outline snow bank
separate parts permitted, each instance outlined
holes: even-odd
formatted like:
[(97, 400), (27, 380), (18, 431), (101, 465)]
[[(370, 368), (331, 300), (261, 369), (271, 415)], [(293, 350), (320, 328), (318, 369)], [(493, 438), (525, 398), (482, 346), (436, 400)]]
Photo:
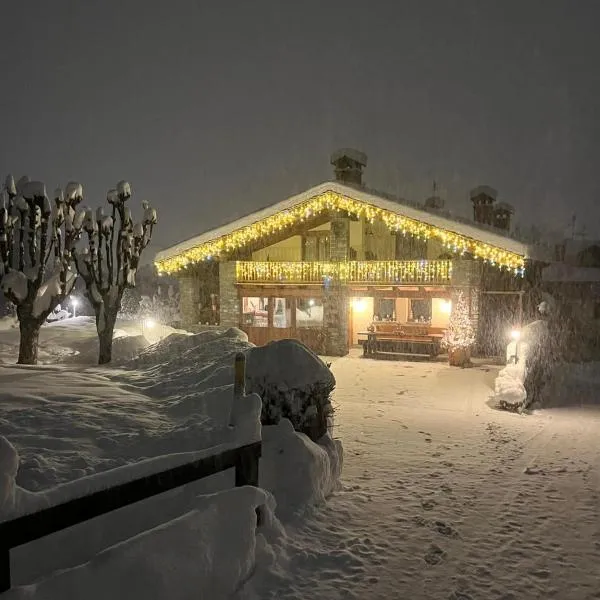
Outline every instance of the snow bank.
[(283, 418), (278, 425), (263, 427), (263, 456), (260, 473), (260, 485), (271, 492), (277, 500), (277, 514), (284, 522), (313, 506), (320, 504), (334, 491), (338, 489), (343, 457), (341, 443), (327, 435), (316, 445), (305, 435), (295, 431), (290, 421)]
[(275, 382), (281, 391), (286, 391), (290, 389), (304, 389), (318, 382), (327, 385), (335, 385), (335, 379), (332, 373), (320, 358), (304, 345), (293, 339), (288, 339), (270, 343), (264, 346), (252, 348), (248, 354), (247, 361), (247, 380), (251, 387), (256, 382), (267, 380)]
[[(235, 329), (210, 330), (194, 335), (176, 332), (152, 345), (142, 345), (135, 323), (118, 322), (114, 346), (122, 361), (111, 368), (84, 368), (62, 364), (31, 367), (4, 366), (0, 371), (0, 429), (9, 441), (0, 440), (0, 518), (14, 517), (163, 467), (217, 445), (238, 445), (260, 436), (261, 399), (254, 394), (233, 400), (233, 358), (238, 351), (247, 352), (248, 362), (263, 374), (270, 372), (242, 331)], [(276, 426), (262, 428), (263, 449), (259, 472), (260, 483), (267, 491), (253, 491), (252, 501), (243, 490), (232, 490), (234, 471), (230, 470), (108, 514), (12, 551), (15, 584), (40, 583), (13, 591), (9, 597), (59, 598), (80, 597), (82, 589), (102, 597), (138, 597), (189, 597), (193, 588), (197, 597), (220, 598), (232, 592), (261, 560), (272, 561), (276, 553), (264, 529), (268, 525), (279, 538), (284, 535), (276, 518), (291, 519), (324, 500), (338, 485), (342, 461), (341, 445), (327, 435), (316, 444), (298, 432), (284, 419)], [(49, 360), (59, 360), (58, 347), (69, 360), (85, 363), (96, 331), (93, 319), (81, 317), (42, 327), (41, 339)], [(288, 385), (308, 385), (323, 374), (325, 367), (313, 354), (294, 358), (273, 371)], [(251, 534), (250, 519), (257, 505), (266, 505), (261, 531)], [(0, 343), (12, 344), (16, 331), (0, 331)], [(240, 541), (225, 538), (229, 531), (239, 532)], [(124, 359), (125, 350), (138, 354), (132, 359)], [(236, 427), (228, 426), (233, 409)], [(42, 581), (47, 574), (70, 569)], [(169, 590), (181, 579), (180, 590)], [(223, 559), (225, 548), (234, 554)], [(308, 370), (297, 366), (304, 363), (312, 365)]]
[[(84, 596), (88, 600), (143, 598), (147, 600), (156, 599), (183, 599), (192, 598), (216, 600), (230, 597), (252, 573), (256, 563), (267, 551), (269, 538), (284, 535), (272, 515), (273, 503), (269, 495), (260, 489), (246, 487), (197, 498), (192, 509), (179, 517), (105, 550), (83, 565), (60, 572), (34, 585), (14, 588), (5, 594), (7, 599), (30, 598), (37, 600), (75, 600)], [(259, 506), (266, 525), (256, 530), (256, 510)], [(257, 534), (261, 538), (257, 545)]]

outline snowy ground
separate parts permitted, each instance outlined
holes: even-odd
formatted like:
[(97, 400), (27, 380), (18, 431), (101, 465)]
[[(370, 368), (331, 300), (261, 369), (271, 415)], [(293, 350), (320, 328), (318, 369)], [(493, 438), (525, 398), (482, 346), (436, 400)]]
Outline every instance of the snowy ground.
[(451, 600), (549, 598), (578, 600), (600, 598), (600, 446), (600, 413), (592, 409), (565, 409), (542, 411), (528, 417), (497, 411), (487, 404), (498, 368), (452, 369), (443, 364), (371, 361), (354, 356), (336, 360), (332, 367), (337, 380), (336, 436), (341, 437), (345, 451), (343, 490), (332, 496), (325, 507), (295, 528), (287, 527), (289, 545), (282, 550), (280, 568), (258, 572), (244, 598), (292, 598), (447, 599)]
[[(215, 496), (157, 499), (150, 510), (125, 509), (117, 520), (117, 542), (169, 519), (169, 525), (93, 558), (94, 551), (114, 542), (105, 521), (41, 544), (47, 565), (27, 564), (30, 551), (26, 546), (13, 552), (15, 578), (22, 583), (51, 569), (92, 559), (87, 565), (53, 578), (38, 587), (18, 589), (8, 597), (55, 600), (80, 597), (83, 589), (88, 599), (111, 597), (178, 598), (294, 599), (393, 598), (467, 600), (549, 598), (600, 599), (600, 481), (599, 464), (600, 412), (593, 408), (555, 408), (524, 416), (498, 411), (488, 405), (498, 367), (451, 368), (442, 363), (387, 362), (362, 359), (355, 353), (332, 363), (337, 382), (335, 436), (342, 439), (345, 451), (343, 487), (325, 502), (304, 490), (326, 472), (320, 465), (327, 456), (282, 427), (265, 428), (260, 482), (279, 498), (284, 530), (271, 518), (256, 536), (252, 524), (253, 506), (271, 503), (264, 494), (235, 490)], [(145, 351), (135, 327), (123, 326), (122, 352), (138, 354), (127, 372), (102, 373), (79, 366), (90, 353), (89, 333), (67, 332), (64, 325), (45, 328), (41, 341), (47, 361), (64, 360), (71, 364), (33, 368), (0, 367), (0, 432), (22, 447), (22, 468), (17, 479), (21, 485), (35, 490), (166, 452), (193, 450), (223, 438), (226, 399), (230, 398), (230, 354), (245, 344), (235, 337), (200, 346), (184, 336), (161, 349)], [(595, 403), (600, 397), (600, 369), (593, 365), (564, 369), (550, 390), (555, 404)], [(4, 363), (8, 364), (14, 332), (0, 332)], [(72, 418), (69, 430), (58, 429), (61, 411)], [(322, 504), (298, 516), (291, 509), (316, 503)], [(157, 352), (172, 358), (155, 361)], [(213, 555), (202, 552), (212, 543)], [(314, 486), (325, 490), (327, 481)]]

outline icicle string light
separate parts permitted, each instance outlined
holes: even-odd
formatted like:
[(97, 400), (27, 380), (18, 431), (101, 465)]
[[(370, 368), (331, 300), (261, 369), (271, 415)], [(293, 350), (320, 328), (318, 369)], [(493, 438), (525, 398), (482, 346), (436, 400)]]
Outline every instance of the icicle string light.
[(414, 236), (421, 239), (438, 239), (449, 249), (459, 254), (467, 252), (476, 258), (485, 260), (497, 266), (508, 268), (522, 275), (524, 260), (523, 256), (451, 231), (394, 213), (331, 191), (327, 191), (293, 207), (209, 241), (200, 244), (171, 257), (156, 261), (156, 265), (160, 273), (172, 274), (188, 266), (208, 259), (223, 257), (256, 241), (296, 225), (328, 211), (343, 211), (357, 218), (362, 218), (371, 223), (378, 219), (382, 220), (391, 231)]
[(338, 262), (253, 262), (237, 261), (236, 266), (236, 281), (241, 282), (309, 283), (322, 283), (326, 277), (349, 283), (371, 283), (369, 282), (396, 284), (416, 283), (423, 284), (450, 284), (452, 270), (452, 260), (415, 260), (413, 261), (360, 261)]

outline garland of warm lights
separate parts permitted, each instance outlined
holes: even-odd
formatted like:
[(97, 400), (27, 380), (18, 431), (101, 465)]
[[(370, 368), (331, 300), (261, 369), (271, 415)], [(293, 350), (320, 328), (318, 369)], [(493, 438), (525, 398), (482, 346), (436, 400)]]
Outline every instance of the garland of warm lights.
[(308, 262), (289, 261), (285, 262), (266, 262), (240, 261), (236, 262), (236, 282), (319, 283), (328, 278), (336, 279), (349, 283), (433, 283), (446, 284), (450, 282), (452, 271), (452, 260), (414, 260), (412, 261), (382, 261)]
[(245, 246), (252, 242), (302, 222), (326, 211), (344, 211), (358, 218), (363, 217), (372, 224), (377, 219), (382, 220), (391, 231), (411, 235), (424, 240), (432, 238), (438, 239), (448, 248), (457, 253), (470, 253), (475, 257), (522, 274), (524, 267), (524, 257), (520, 255), (448, 230), (442, 229), (351, 198), (331, 191), (327, 191), (293, 207), (222, 236), (186, 250), (172, 257), (157, 261), (156, 265), (160, 273), (171, 274), (193, 264), (228, 254)]

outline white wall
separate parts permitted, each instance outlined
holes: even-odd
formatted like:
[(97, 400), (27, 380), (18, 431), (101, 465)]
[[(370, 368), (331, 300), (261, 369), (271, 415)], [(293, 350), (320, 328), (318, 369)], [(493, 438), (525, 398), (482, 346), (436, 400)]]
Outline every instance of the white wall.
[(266, 261), (268, 256), (270, 261), (302, 261), (302, 236), (296, 235), (281, 241), (265, 248), (255, 251), (252, 255), (253, 261)]
[[(374, 303), (374, 299), (371, 297), (360, 298), (356, 297), (349, 298), (350, 306), (350, 315), (352, 327), (352, 331), (351, 344), (354, 345), (358, 344), (358, 333), (366, 331), (373, 319)], [(356, 301), (360, 301), (360, 306), (363, 310), (357, 310)]]
[(396, 298), (396, 321), (400, 323), (406, 323), (408, 319), (409, 299), (407, 298)]

